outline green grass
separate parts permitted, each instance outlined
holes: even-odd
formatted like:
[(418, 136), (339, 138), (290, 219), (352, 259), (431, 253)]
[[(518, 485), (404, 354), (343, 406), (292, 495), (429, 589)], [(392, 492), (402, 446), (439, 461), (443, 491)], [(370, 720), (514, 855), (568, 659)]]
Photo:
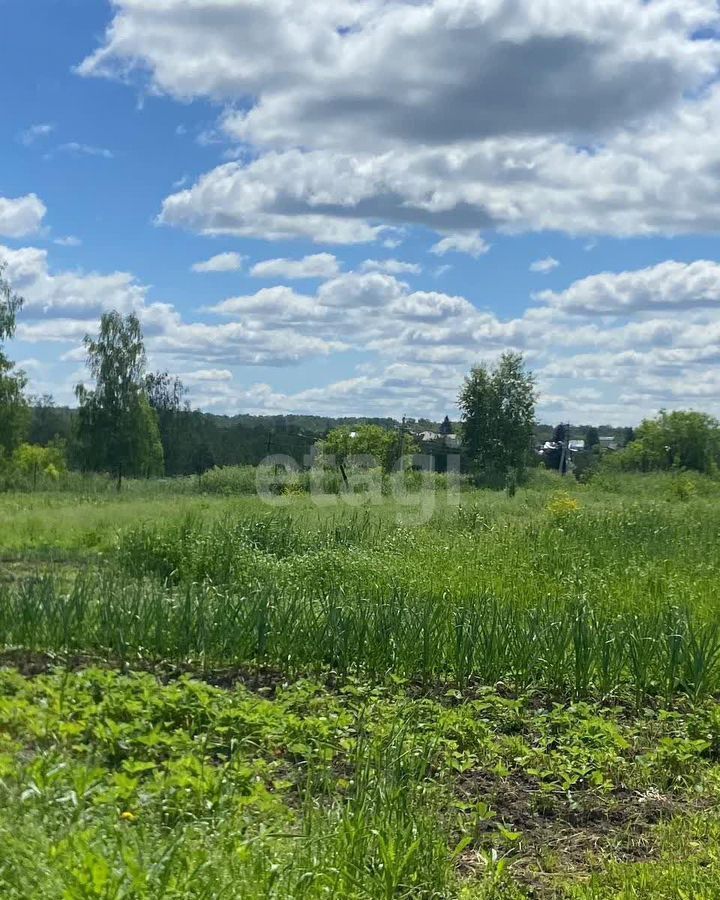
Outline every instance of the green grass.
[(322, 505), (295, 489), (273, 509), (240, 490), (250, 475), (242, 471), (213, 475), (216, 483), (130, 482), (120, 495), (92, 483), (73, 491), (0, 495), (0, 643), (8, 668), (0, 676), (0, 896), (77, 898), (254, 897), (711, 897), (720, 871), (716, 809), (720, 784), (720, 486), (712, 480), (684, 475), (604, 475), (583, 486), (540, 471), (511, 499), (501, 492), (467, 491), (423, 509), (423, 496), (330, 498)]

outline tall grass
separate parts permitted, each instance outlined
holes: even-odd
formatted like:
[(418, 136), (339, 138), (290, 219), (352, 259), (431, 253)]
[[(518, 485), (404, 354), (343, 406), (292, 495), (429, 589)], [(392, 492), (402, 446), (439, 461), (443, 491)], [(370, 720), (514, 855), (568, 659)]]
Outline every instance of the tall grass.
[(389, 673), (425, 681), (507, 683), (521, 689), (534, 686), (580, 697), (631, 691), (635, 696), (712, 693), (720, 689), (720, 507), (699, 497), (689, 502), (649, 499), (594, 502), (589, 489), (576, 490), (581, 505), (549, 503), (544, 484), (513, 499), (468, 493), (459, 509), (441, 508), (426, 527), (410, 528), (397, 525), (394, 506), (317, 512), (305, 501), (290, 510), (268, 512), (249, 501), (219, 519), (196, 510), (173, 521), (144, 523), (124, 530), (106, 564), (82, 572), (75, 580), (36, 577), (0, 584), (0, 645), (40, 651), (85, 652), (126, 660), (192, 661), (204, 666), (276, 666), (290, 671), (331, 670), (382, 679)]
[(389, 673), (430, 682), (439, 679), (464, 687), (471, 679), (492, 684), (502, 681), (521, 689), (534, 686), (582, 697), (632, 689), (639, 698), (651, 693), (669, 696), (679, 691), (698, 696), (720, 690), (720, 625), (702, 618), (691, 607), (652, 602), (644, 610), (613, 609), (578, 598), (556, 598), (529, 605), (483, 594), (459, 603), (446, 595), (410, 595), (398, 588), (391, 594), (369, 588), (364, 594), (310, 592), (305, 585), (248, 583), (241, 590), (192, 581), (172, 590), (148, 580), (130, 580), (112, 572), (82, 575), (68, 591), (48, 577), (0, 588), (0, 633), (4, 644), (34, 651), (88, 652), (124, 661), (150, 660), (191, 661), (204, 666), (249, 665), (278, 666), (291, 672), (329, 669), (381, 678)]

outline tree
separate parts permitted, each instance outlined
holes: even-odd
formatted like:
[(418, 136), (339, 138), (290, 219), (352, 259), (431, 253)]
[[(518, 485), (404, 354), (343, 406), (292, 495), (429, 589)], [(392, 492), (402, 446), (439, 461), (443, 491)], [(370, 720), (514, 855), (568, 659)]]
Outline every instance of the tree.
[(453, 432), (453, 428), (448, 416), (446, 415), (443, 421), (440, 426), (439, 433), (444, 436), (450, 436)]
[(331, 431), (321, 443), (321, 451), (324, 456), (332, 456), (338, 466), (342, 469), (350, 456), (368, 456), (373, 458), (385, 473), (390, 472), (400, 456), (418, 452), (418, 446), (412, 435), (405, 434), (401, 437), (398, 433), (378, 426), (368, 424), (353, 428), (349, 426), (342, 426)]
[(536, 382), (533, 374), (526, 369), (522, 354), (505, 352), (492, 370), (486, 364), (474, 367), (466, 379), (458, 399), (461, 412), (463, 445), (476, 469), (488, 473), (494, 473), (506, 477), (512, 469), (521, 475), (526, 468), (532, 443), (535, 423)]
[(600, 439), (599, 430), (593, 426), (587, 428), (585, 436), (585, 449), (589, 450), (600, 444)]
[(198, 478), (198, 483), (200, 483), (203, 474), (215, 465), (214, 455), (211, 448), (205, 440), (199, 438), (192, 449), (191, 458), (193, 469)]
[(145, 383), (145, 353), (141, 329), (137, 317), (131, 314), (123, 318), (116, 310), (102, 315), (98, 338), (94, 340), (86, 335), (87, 365), (95, 381), (95, 389), (91, 391), (78, 384), (75, 391), (79, 402), (78, 427), (78, 441), (84, 468), (109, 472), (115, 476), (120, 491), (123, 476), (162, 474), (163, 466), (162, 448), (156, 415), (148, 400)]
[(3, 353), (3, 342), (14, 336), (16, 323), (16, 315), (23, 305), (23, 298), (14, 292), (9, 282), (5, 277), (6, 264), (0, 262), (0, 456), (4, 454), (10, 455), (22, 441), (28, 427), (30, 416), (29, 408), (23, 393), (27, 383), (23, 371), (14, 371), (14, 365)]
[(695, 470), (706, 473), (715, 472), (720, 461), (720, 422), (708, 414), (692, 411), (678, 411), (668, 412), (663, 410), (655, 419), (645, 419), (637, 429), (635, 439), (622, 453), (622, 461), (626, 466), (645, 470), (675, 467)]
[(52, 395), (46, 394), (45, 395), (29, 397), (29, 401), (31, 416), (28, 438), (29, 443), (45, 446), (56, 440), (69, 441), (72, 430), (70, 411), (66, 409), (58, 409), (55, 405)]
[(553, 443), (565, 443), (569, 438), (569, 430), (568, 425), (564, 423), (560, 423), (554, 428), (553, 435)]
[(149, 373), (144, 380), (149, 402), (157, 417), (164, 455), (165, 471), (167, 475), (177, 475), (182, 473), (194, 451), (189, 440), (189, 409), (183, 400), (188, 391), (177, 376), (170, 376), (168, 372)]
[(13, 464), (17, 471), (31, 480), (33, 491), (37, 486), (38, 477), (42, 474), (51, 479), (56, 480), (66, 469), (66, 463), (63, 443), (56, 443), (46, 447), (24, 443), (20, 445), (13, 454)]
[(132, 431), (133, 439), (130, 456), (133, 463), (131, 467), (134, 474), (147, 478), (164, 473), (164, 453), (156, 414), (150, 404), (146, 394), (142, 392), (138, 394)]

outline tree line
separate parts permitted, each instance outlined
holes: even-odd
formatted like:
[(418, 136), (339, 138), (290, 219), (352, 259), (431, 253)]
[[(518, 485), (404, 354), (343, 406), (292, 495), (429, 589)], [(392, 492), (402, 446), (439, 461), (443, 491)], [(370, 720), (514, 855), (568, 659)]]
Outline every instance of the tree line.
[[(6, 279), (4, 266), (0, 265), (0, 466), (20, 472), (35, 485), (39, 477), (59, 478), (67, 466), (85, 472), (108, 472), (120, 487), (124, 478), (200, 474), (216, 465), (256, 464), (270, 454), (283, 454), (302, 462), (319, 448), (343, 466), (348, 457), (366, 453), (376, 457), (384, 471), (389, 471), (400, 456), (422, 450), (412, 430), (435, 429), (434, 423), (424, 419), (403, 421), (401, 426), (392, 419), (336, 420), (318, 416), (221, 418), (190, 409), (183, 381), (167, 372), (149, 372), (140, 322), (134, 314), (123, 316), (115, 310), (102, 315), (97, 336), (85, 336), (86, 363), (93, 384), (76, 386), (77, 410), (56, 409), (48, 397), (33, 401), (26, 396), (27, 379), (6, 356), (3, 344), (13, 337), (23, 301)], [(536, 380), (520, 353), (504, 353), (495, 366), (477, 365), (467, 376), (458, 395), (460, 448), (464, 470), (484, 483), (516, 485), (536, 459), (532, 445), (549, 430), (536, 422), (535, 410), (538, 397)], [(625, 449), (616, 455), (616, 467), (644, 471), (666, 468), (688, 468), (714, 475), (720, 464), (720, 423), (710, 415), (691, 411), (661, 412), (657, 418), (645, 420), (636, 430), (625, 430)], [(592, 426), (585, 430), (586, 451), (598, 455), (599, 431)], [(561, 425), (549, 431), (559, 444), (567, 441), (572, 434)], [(447, 433), (451, 426), (447, 419), (439, 429)]]

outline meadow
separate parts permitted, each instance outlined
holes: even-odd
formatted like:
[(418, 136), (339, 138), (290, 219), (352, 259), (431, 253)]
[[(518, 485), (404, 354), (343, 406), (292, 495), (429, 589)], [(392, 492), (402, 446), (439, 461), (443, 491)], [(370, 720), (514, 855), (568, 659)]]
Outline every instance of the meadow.
[(300, 477), (266, 504), (254, 495), (254, 472), (238, 468), (187, 479), (130, 482), (119, 496), (101, 479), (76, 479), (47, 491), (0, 494), (0, 896), (14, 898), (261, 898), (712, 897), (720, 872), (720, 593), (719, 584), (720, 482), (681, 473), (642, 475), (606, 473), (585, 484), (537, 470), (513, 496), (438, 479), (397, 492), (313, 498)]

